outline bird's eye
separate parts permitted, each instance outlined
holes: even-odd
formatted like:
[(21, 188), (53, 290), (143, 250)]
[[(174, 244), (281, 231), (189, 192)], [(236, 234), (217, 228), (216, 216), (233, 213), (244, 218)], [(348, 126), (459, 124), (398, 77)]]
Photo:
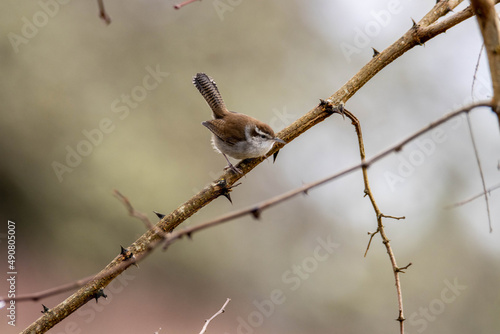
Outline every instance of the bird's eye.
[(263, 135), (260, 135), (261, 138), (266, 139), (266, 136), (262, 134)]

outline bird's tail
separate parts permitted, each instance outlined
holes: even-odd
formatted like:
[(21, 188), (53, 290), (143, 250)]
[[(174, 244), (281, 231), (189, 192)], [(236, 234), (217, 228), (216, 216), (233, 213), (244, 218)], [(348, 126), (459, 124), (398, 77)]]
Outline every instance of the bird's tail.
[(221, 95), (214, 81), (204, 73), (197, 73), (193, 78), (193, 83), (202, 95), (212, 110), (213, 112), (214, 118), (222, 118), (228, 111), (223, 100)]

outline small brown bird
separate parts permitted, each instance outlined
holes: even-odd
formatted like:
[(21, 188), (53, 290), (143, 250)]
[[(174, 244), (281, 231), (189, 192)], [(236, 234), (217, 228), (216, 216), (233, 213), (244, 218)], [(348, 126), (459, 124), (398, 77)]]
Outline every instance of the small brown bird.
[(198, 73), (193, 79), (193, 83), (205, 99), (212, 110), (214, 119), (201, 123), (212, 132), (212, 142), (214, 149), (225, 157), (228, 163), (228, 167), (237, 173), (243, 173), (239, 169), (232, 165), (227, 156), (237, 159), (241, 159), (254, 158), (262, 156), (269, 152), (275, 142), (285, 144), (286, 142), (276, 137), (274, 132), (270, 126), (256, 119), (244, 114), (233, 112), (228, 110), (214, 81), (204, 73)]

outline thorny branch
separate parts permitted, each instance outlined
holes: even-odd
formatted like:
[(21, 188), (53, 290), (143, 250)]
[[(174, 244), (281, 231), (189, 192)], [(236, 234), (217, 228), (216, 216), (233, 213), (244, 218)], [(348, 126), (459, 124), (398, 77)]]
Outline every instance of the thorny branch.
[[(403, 271), (398, 267), (395, 256), (384, 228), (382, 218), (404, 219), (406, 217), (395, 217), (382, 214), (375, 200), (375, 198), (369, 184), (367, 169), (370, 165), (365, 163), (366, 158), (360, 122), (352, 113), (345, 109), (344, 113), (351, 121), (356, 130), (361, 158), (361, 165), (365, 189), (364, 190), (365, 195), (369, 197), (371, 203), (376, 215), (377, 223), (377, 231), (371, 234), (365, 255), (367, 254), (369, 245), (376, 233), (379, 233), (389, 256), (393, 271), (398, 299), (399, 313), (397, 320), (400, 324), (400, 333), (404, 334), (404, 321), (403, 300), (399, 273)], [(404, 268), (407, 268), (410, 264)]]
[(467, 122), (470, 136), (472, 145), (474, 151), (475, 157), (477, 163), (481, 181), (483, 192), (485, 196), (486, 209), (487, 213), (488, 220), (489, 226), (489, 232), (491, 233), (493, 232), (491, 218), (489, 201), (489, 197), (487, 192), (485, 180), (480, 160), (478, 149), (475, 140), (469, 114), (467, 114)]
[(180, 9), (185, 6), (196, 1), (202, 1), (200, 0), (187, 0), (183, 2), (178, 4), (174, 5), (174, 9)]
[(99, 16), (108, 26), (111, 22), (111, 19), (109, 15), (107, 13), (105, 9), (104, 2), (104, 0), (97, 0), (98, 4), (99, 12)]
[(493, 186), (478, 194), (472, 197), (454, 204), (446, 206), (446, 207), (444, 208), (449, 209), (461, 206), (466, 204), (476, 199), (486, 195), (486, 196), (490, 194), (493, 191), (500, 188), (500, 184), (496, 184), (498, 185)]
[[(281, 144), (276, 146), (264, 157), (245, 160), (236, 165), (244, 173), (237, 175), (230, 170), (223, 173), (219, 178), (158, 222), (154, 229), (149, 230), (127, 249), (135, 257), (128, 258), (120, 254), (116, 257), (90, 281), (76, 292), (51, 310), (45, 313), (21, 333), (44, 333), (93, 298), (117, 276), (132, 264), (148, 255), (157, 244), (164, 239), (164, 234), (170, 232), (192, 215), (216, 198), (229, 192), (233, 184), (268, 157), (284, 146)], [(440, 23), (434, 23), (441, 17), (448, 13), (459, 4), (462, 0), (441, 0), (425, 16), (397, 41), (373, 58), (352, 78), (327, 100), (335, 106), (346, 102), (365, 84), (380, 71), (413, 47), (418, 46), (466, 19), (472, 15), (464, 11), (454, 14)], [(327, 111), (321, 105), (316, 107), (279, 133), (278, 137), (289, 143), (312, 127), (331, 116), (331, 112)], [(391, 152), (380, 153), (364, 163), (374, 162)], [(348, 170), (342, 171), (342, 175), (362, 166), (358, 165)]]
[(227, 298), (226, 302), (223, 305), (220, 310), (213, 315), (213, 316), (206, 320), (204, 325), (202, 329), (199, 334), (204, 334), (206, 331), (208, 327), (208, 326), (213, 319), (219, 315), (225, 312), (225, 308), (230, 301), (232, 299), (228, 298)]
[[(258, 220), (264, 210), (272, 207), (296, 196), (303, 194), (307, 194), (309, 190), (344, 176), (361, 168), (368, 168), (379, 160), (392, 153), (398, 152), (406, 145), (418, 137), (451, 119), (465, 112), (467, 113), (478, 107), (492, 107), (489, 102), (480, 102), (455, 111), (444, 116), (437, 120), (398, 143), (368, 159), (361, 163), (309, 184), (305, 184), (300, 187), (250, 206), (246, 208), (234, 211), (198, 225), (189, 227), (184, 229), (167, 233), (163, 233), (161, 239), (151, 244), (147, 251), (140, 255), (135, 253), (133, 259), (130, 252), (121, 256), (128, 261), (121, 262), (121, 266), (112, 270), (118, 270), (122, 268), (141, 261), (146, 255), (163, 243), (164, 249), (185, 236), (190, 237), (195, 233), (247, 215), (251, 215)], [(82, 282), (86, 282), (93, 278), (109, 275), (113, 272), (105, 272), (98, 276), (93, 276), (82, 279), (74, 283), (68, 284), (55, 288), (32, 294), (18, 296), (15, 300), (20, 301), (32, 300), (35, 301), (59, 293), (72, 290), (83, 285)], [(125, 200), (120, 200), (125, 206), (128, 212), (131, 203), (125, 196), (121, 195)], [(382, 218), (402, 219), (405, 217), (395, 217), (381, 214), (376, 216)], [(378, 228), (375, 232), (369, 232), (370, 240), (379, 232)], [(500, 186), (489, 188), (488, 192), (500, 187)], [(11, 299), (3, 297), (0, 300), (7, 301)], [(155, 227), (157, 233), (161, 234), (160, 230)], [(138, 220), (140, 215), (134, 215)], [(138, 212), (133, 206), (132, 210)], [(370, 245), (368, 243), (367, 252)], [(476, 197), (482, 196), (482, 193)], [(403, 267), (399, 269), (404, 269), (407, 267)]]
[(113, 195), (116, 197), (123, 203), (127, 210), (130, 216), (135, 217), (142, 221), (146, 227), (148, 229), (152, 229), (154, 226), (149, 219), (145, 214), (134, 209), (127, 197), (123, 196), (118, 190), (113, 190)]

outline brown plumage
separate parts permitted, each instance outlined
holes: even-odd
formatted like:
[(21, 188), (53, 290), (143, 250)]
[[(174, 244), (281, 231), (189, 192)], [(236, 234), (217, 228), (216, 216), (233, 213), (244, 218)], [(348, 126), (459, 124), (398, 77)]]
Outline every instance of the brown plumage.
[(204, 73), (198, 73), (193, 79), (193, 83), (202, 95), (212, 110), (214, 119), (203, 122), (201, 123), (213, 133), (212, 142), (214, 147), (218, 152), (223, 154), (229, 164), (229, 167), (239, 174), (241, 171), (232, 165), (228, 159), (226, 154), (234, 158), (239, 159), (255, 158), (266, 154), (272, 147), (275, 142), (285, 143), (282, 139), (276, 138), (274, 132), (270, 126), (252, 117), (239, 113), (233, 112), (228, 110), (214, 81)]

